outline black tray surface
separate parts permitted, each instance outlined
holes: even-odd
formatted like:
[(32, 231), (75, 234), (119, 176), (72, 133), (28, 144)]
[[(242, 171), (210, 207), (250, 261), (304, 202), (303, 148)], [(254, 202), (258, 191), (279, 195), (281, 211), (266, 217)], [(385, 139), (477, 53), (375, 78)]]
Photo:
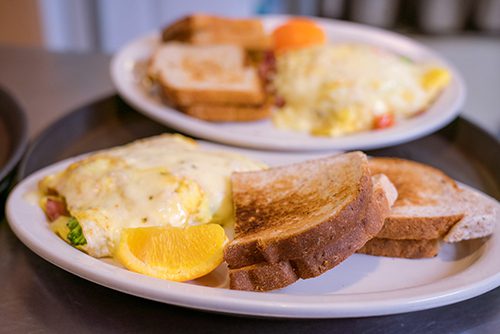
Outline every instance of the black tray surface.
[[(459, 333), (500, 333), (500, 287), (494, 290), (475, 298), (448, 306), (422, 311), (389, 316), (362, 318), (313, 320), (269, 319), (236, 316), (197, 311), (147, 300), (115, 291), (90, 282), (69, 273), (47, 262), (33, 253), (18, 240), (4, 221), (0, 225), (0, 298), (1, 332), (29, 332), (122, 333), (176, 332), (189, 333), (349, 333)], [(133, 110), (118, 97), (113, 96), (77, 109), (45, 130), (31, 146), (19, 169), (19, 178), (23, 178), (36, 170), (62, 159), (86, 152), (126, 143), (138, 138), (154, 135), (171, 130), (148, 119)], [(454, 178), (481, 190), (496, 198), (500, 198), (500, 145), (494, 138), (464, 119), (460, 118), (439, 132), (409, 143), (390, 148), (366, 152), (372, 155), (402, 157), (424, 162), (442, 169)]]
[(3, 217), (4, 203), (5, 198), (12, 180), (15, 168), (21, 159), (23, 154), (26, 150), (28, 138), (27, 129), (27, 119), (25, 114), (18, 104), (7, 91), (0, 87), (0, 209), (0, 218)]

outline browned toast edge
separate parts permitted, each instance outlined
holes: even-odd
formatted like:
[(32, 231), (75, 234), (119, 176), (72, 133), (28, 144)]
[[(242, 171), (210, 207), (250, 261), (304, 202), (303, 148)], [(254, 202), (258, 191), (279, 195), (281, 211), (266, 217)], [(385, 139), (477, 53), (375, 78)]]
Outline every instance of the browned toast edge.
[(259, 106), (248, 105), (194, 105), (179, 108), (180, 110), (190, 116), (200, 119), (213, 122), (244, 122), (261, 120), (270, 117), (271, 111), (271, 106), (268, 104), (264, 104)]
[(162, 92), (168, 101), (178, 106), (188, 106), (204, 104), (217, 105), (227, 105), (231, 104), (240, 105), (262, 105), (266, 99), (266, 95), (262, 87), (262, 83), (258, 77), (256, 77), (255, 84), (256, 89), (251, 91), (212, 90), (182, 89), (174, 88), (164, 79), (162, 75), (159, 75), (157, 79), (161, 87)]
[(380, 238), (378, 236), (369, 241), (360, 249), (356, 252), (370, 255), (390, 257), (407, 258), (413, 259), (434, 257), (438, 254), (440, 247), (439, 239), (421, 240), (396, 240)]
[(407, 239), (419, 240), (422, 239), (430, 240), (440, 238), (447, 234), (453, 226), (463, 218), (464, 214), (458, 214), (456, 215), (433, 217), (407, 217), (391, 216), (387, 217), (386, 221), (383, 228), (377, 236), (379, 238), (402, 240)]
[(166, 42), (174, 40), (189, 42), (195, 44), (201, 45), (206, 44), (235, 44), (251, 50), (263, 50), (268, 49), (271, 45), (270, 37), (266, 33), (260, 20), (251, 18), (239, 19), (217, 16), (202, 14), (193, 14), (180, 19), (176, 21), (164, 28), (161, 33), (162, 41)]

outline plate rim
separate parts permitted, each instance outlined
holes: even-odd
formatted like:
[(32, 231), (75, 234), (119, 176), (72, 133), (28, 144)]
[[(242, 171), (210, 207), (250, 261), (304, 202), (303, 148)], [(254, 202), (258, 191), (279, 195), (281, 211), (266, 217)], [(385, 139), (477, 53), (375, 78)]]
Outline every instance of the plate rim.
[[(377, 149), (410, 141), (427, 135), (445, 126), (458, 116), (466, 98), (466, 87), (463, 77), (453, 64), (435, 51), (423, 44), (404, 35), (391, 31), (356, 23), (325, 18), (309, 17), (321, 24), (329, 25), (334, 24), (349, 29), (359, 30), (382, 36), (393, 41), (398, 41), (423, 52), (439, 63), (444, 64), (452, 74), (452, 81), (446, 89), (456, 91), (449, 103), (446, 113), (433, 115), (429, 124), (421, 124), (415, 127), (408, 126), (397, 133), (398, 127), (379, 131), (374, 130), (336, 138), (319, 138), (298, 133), (294, 143), (283, 139), (277, 140), (267, 140), (247, 133), (243, 134), (234, 134), (231, 130), (182, 114), (175, 109), (158, 103), (150, 99), (144, 98), (139, 90), (134, 88), (134, 84), (122, 79), (123, 76), (131, 75), (122, 70), (127, 63), (130, 68), (129, 50), (133, 49), (138, 45), (152, 39), (158, 39), (159, 32), (155, 31), (143, 35), (129, 42), (113, 55), (110, 65), (110, 74), (115, 87), (122, 98), (141, 113), (161, 123), (190, 135), (220, 143), (264, 150), (309, 151), (330, 150)], [(284, 20), (293, 16), (287, 15), (263, 15), (257, 17), (263, 20)], [(356, 142), (356, 138), (362, 137), (362, 144)], [(307, 142), (301, 141), (302, 137), (307, 138)], [(289, 136), (294, 136), (292, 131)]]
[[(92, 282), (129, 294), (170, 304), (215, 312), (257, 316), (287, 318), (328, 318), (361, 317), (402, 313), (432, 308), (454, 303), (477, 296), (500, 285), (500, 263), (493, 261), (496, 266), (488, 265), (485, 270), (472, 270), (494, 256), (494, 252), (500, 250), (500, 227), (497, 223), (495, 234), (482, 246), (482, 254), (469, 267), (458, 273), (436, 281), (430, 284), (398, 290), (352, 294), (337, 294), (308, 296), (236, 291), (161, 280), (135, 273), (119, 268), (87, 255), (61, 242), (52, 247), (43, 245), (27, 230), (16, 212), (16, 205), (20, 203), (31, 206), (24, 197), (26, 190), (35, 185), (37, 180), (43, 175), (83, 156), (79, 155), (50, 165), (33, 173), (17, 185), (8, 198), (6, 209), (8, 223), (18, 238), (30, 249), (49, 262), (63, 269)], [(120, 275), (109, 275), (110, 269), (113, 273), (119, 270)], [(365, 298), (357, 301), (352, 300), (353, 296)], [(451, 281), (455, 284), (451, 289), (448, 284)], [(429, 291), (425, 290), (430, 286), (434, 288)], [(53, 233), (51, 238), (59, 239)], [(41, 210), (37, 206), (31, 210)], [(97, 272), (91, 270), (97, 266)], [(209, 144), (221, 147), (219, 144)]]

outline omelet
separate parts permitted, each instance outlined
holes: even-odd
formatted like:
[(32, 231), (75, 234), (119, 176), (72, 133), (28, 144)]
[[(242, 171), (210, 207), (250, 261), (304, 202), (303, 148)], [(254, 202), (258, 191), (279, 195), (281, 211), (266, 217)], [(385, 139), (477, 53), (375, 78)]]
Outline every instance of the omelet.
[[(51, 226), (53, 230), (69, 243), (95, 257), (103, 257), (112, 256), (124, 228), (169, 225), (178, 227), (210, 223), (231, 224), (233, 219), (233, 209), (231, 199), (230, 176), (232, 172), (257, 170), (265, 168), (264, 164), (234, 153), (209, 151), (200, 149), (195, 141), (180, 135), (163, 135), (141, 140), (126, 145), (98, 152), (72, 164), (63, 171), (46, 177), (39, 182), (39, 190), (41, 197), (40, 204), (52, 221)], [(53, 206), (58, 206), (56, 214)]]
[(385, 50), (368, 45), (354, 44), (341, 44), (310, 47), (291, 51), (278, 55), (276, 72), (273, 83), (277, 95), (285, 100), (285, 105), (277, 110), (273, 116), (273, 123), (279, 128), (309, 133), (313, 135), (334, 137), (371, 129), (377, 126), (375, 121), (378, 117), (389, 115), (397, 121), (401, 119), (410, 117), (426, 109), (450, 81), (450, 73), (445, 67), (429, 64), (420, 64)]

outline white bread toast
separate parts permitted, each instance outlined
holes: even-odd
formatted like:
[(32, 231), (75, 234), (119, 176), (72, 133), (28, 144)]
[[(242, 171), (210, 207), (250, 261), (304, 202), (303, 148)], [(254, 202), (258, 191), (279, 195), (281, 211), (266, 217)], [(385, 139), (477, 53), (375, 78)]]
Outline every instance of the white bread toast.
[(214, 16), (201, 14), (194, 14), (181, 19), (164, 28), (162, 32), (162, 39), (164, 42), (173, 41), (181, 41), (199, 45), (224, 44), (234, 44), (250, 50), (262, 50), (270, 48), (270, 38), (265, 32), (262, 23), (259, 19), (234, 19)]
[(188, 106), (206, 104), (262, 105), (265, 101), (265, 95), (256, 68), (245, 65), (245, 53), (240, 47), (233, 45), (214, 45), (200, 46), (171, 42), (160, 46), (150, 60), (148, 68), (148, 75), (160, 85), (164, 94), (171, 103), (178, 106)]
[(390, 202), (394, 200), (395, 189), (385, 177), (375, 177), (373, 186), (367, 167), (366, 157), (360, 151), (346, 154), (258, 172), (236, 173), (232, 175), (233, 198), (236, 214), (235, 239), (225, 248), (224, 257), (230, 268), (230, 285), (232, 289), (263, 291), (281, 288), (294, 282), (299, 278), (315, 277), (332, 268), (352, 254), (378, 233), (390, 209)]

